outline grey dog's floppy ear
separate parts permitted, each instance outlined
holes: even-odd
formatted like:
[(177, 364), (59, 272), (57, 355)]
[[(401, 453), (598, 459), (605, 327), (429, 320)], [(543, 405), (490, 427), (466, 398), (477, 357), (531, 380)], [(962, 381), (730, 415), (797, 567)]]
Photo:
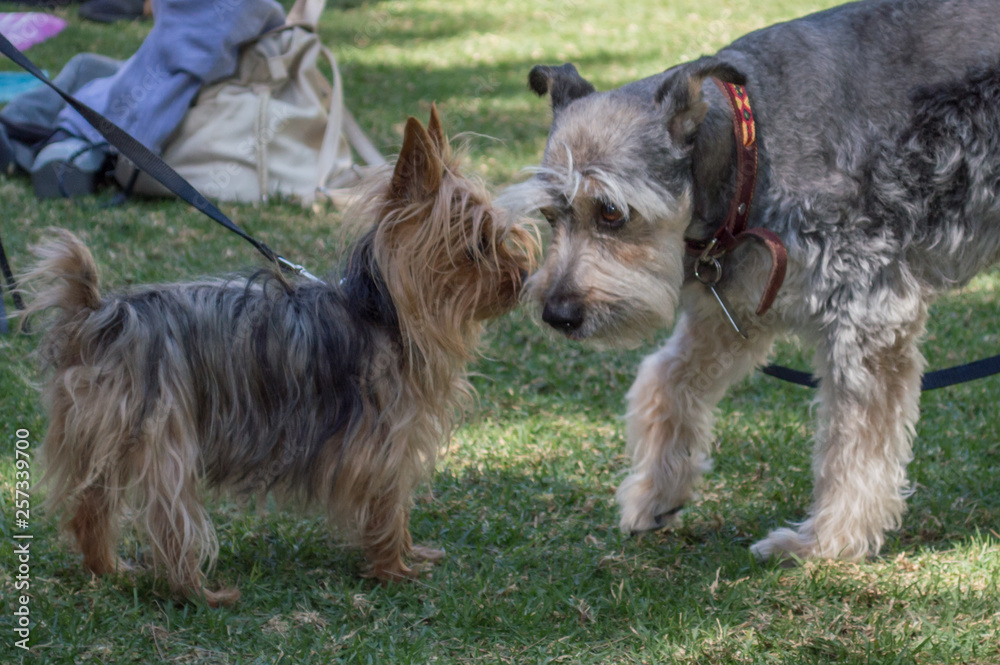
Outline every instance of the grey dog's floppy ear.
[(550, 95), (553, 111), (557, 111), (571, 102), (595, 92), (594, 86), (580, 76), (574, 65), (567, 63), (558, 67), (538, 65), (532, 68), (529, 74), (529, 86), (538, 96)]
[(674, 68), (657, 91), (655, 98), (656, 103), (660, 105), (668, 124), (668, 130), (676, 142), (683, 144), (688, 143), (693, 137), (708, 111), (708, 104), (703, 100), (702, 87), (705, 78), (716, 78), (725, 82), (741, 85), (745, 83), (745, 76), (734, 67), (713, 57), (703, 57), (693, 62)]

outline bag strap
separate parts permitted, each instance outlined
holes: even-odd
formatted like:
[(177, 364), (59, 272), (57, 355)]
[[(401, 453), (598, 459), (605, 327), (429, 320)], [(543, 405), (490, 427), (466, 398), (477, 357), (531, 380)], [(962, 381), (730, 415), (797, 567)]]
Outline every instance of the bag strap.
[(328, 62), (332, 71), (330, 83), (332, 90), (329, 112), (322, 142), (317, 157), (317, 177), (315, 185), (316, 189), (324, 186), (335, 168), (342, 134), (345, 108), (343, 101), (343, 85), (338, 66), (332, 54), (324, 44), (318, 43), (322, 55)]
[(295, 24), (308, 26), (315, 30), (326, 4), (326, 0), (297, 0), (286, 16), (286, 25), (291, 25)]
[(317, 190), (325, 187), (333, 174), (341, 144), (341, 136), (346, 136), (349, 143), (369, 166), (385, 165), (386, 160), (370, 141), (343, 103), (343, 86), (338, 66), (334, 57), (327, 47), (320, 44), (321, 52), (330, 65), (332, 73), (331, 82), (332, 91), (329, 116), (317, 159)]
[[(332, 91), (328, 120), (317, 157), (317, 172), (316, 191), (324, 188), (328, 183), (334, 171), (340, 149), (342, 136), (346, 136), (349, 143), (368, 166), (384, 165), (387, 161), (364, 133), (345, 105), (343, 99), (343, 85), (336, 59), (327, 47), (320, 42), (320, 52), (330, 66), (332, 73), (330, 83)], [(286, 16), (286, 27), (298, 26), (315, 33), (322, 13), (326, 4), (326, 0), (297, 0)]]
[(371, 166), (376, 166), (386, 164), (386, 160), (383, 156), (373, 144), (358, 124), (352, 114), (344, 106), (344, 131), (347, 138), (350, 143), (364, 161)]

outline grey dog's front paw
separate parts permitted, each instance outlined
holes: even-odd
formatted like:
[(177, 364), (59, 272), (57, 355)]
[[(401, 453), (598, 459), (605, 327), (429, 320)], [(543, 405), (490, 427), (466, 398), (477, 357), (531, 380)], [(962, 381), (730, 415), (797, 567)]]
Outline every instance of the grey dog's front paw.
[(620, 528), (623, 532), (630, 535), (675, 526), (678, 521), (678, 517), (686, 502), (685, 498), (671, 496), (665, 497), (657, 495), (648, 484), (648, 480), (640, 475), (632, 475), (624, 480), (617, 492), (617, 500), (621, 509)]
[(655, 515), (652, 518), (651, 525), (645, 528), (633, 528), (629, 531), (625, 531), (630, 535), (634, 536), (651, 531), (656, 531), (677, 526), (679, 522), (679, 515), (685, 506), (682, 504), (677, 507)]

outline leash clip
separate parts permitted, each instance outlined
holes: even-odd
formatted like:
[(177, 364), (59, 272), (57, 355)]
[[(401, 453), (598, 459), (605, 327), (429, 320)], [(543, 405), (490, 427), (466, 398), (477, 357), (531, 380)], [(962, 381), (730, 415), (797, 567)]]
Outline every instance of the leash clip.
[[(714, 248), (718, 242), (718, 237), (713, 237), (706, 245), (697, 260), (698, 263), (709, 263), (709, 256)], [(724, 254), (724, 250), (720, 254), (720, 256)]]
[(326, 283), (311, 273), (301, 265), (292, 262), (280, 256), (276, 256), (276, 259), (280, 266), (298, 275), (300, 275), (314, 282), (322, 284)]
[[(699, 257), (695, 260), (694, 277), (707, 286), (712, 287), (721, 280), (722, 272), (721, 264), (717, 257), (709, 256), (718, 242), (718, 238), (713, 237), (706, 245)], [(714, 271), (714, 279), (708, 279), (702, 275), (700, 271), (703, 266), (711, 266)], [(721, 256), (724, 254), (724, 250), (718, 255)]]
[[(718, 258), (709, 255), (717, 242), (717, 238), (713, 238), (708, 244), (702, 253), (696, 260), (694, 270), (694, 277), (708, 288), (720, 306), (734, 330), (745, 340), (749, 338), (742, 328), (731, 312), (720, 292), (716, 289), (716, 285), (721, 281), (723, 272), (722, 265)], [(711, 267), (713, 273), (711, 277), (702, 273), (703, 267)]]

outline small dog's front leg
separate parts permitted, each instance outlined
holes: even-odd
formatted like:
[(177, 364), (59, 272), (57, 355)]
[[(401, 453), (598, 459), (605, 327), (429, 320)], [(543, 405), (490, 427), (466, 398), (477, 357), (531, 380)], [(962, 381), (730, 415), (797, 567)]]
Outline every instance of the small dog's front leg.
[(766, 357), (774, 338), (774, 334), (761, 328), (752, 329), (747, 339), (740, 338), (715, 309), (705, 305), (703, 316), (699, 309), (682, 315), (672, 336), (664, 347), (644, 360), (628, 396), (627, 427), (628, 451), (632, 461), (631, 473), (618, 488), (617, 499), (621, 510), (620, 527), (626, 534), (660, 528), (672, 522), (691, 495), (693, 487), (702, 474), (710, 468), (710, 453), (714, 407), (730, 385), (743, 377)]
[[(386, 583), (415, 578), (427, 571), (445, 556), (445, 551), (423, 546), (413, 546), (409, 529), (409, 507), (403, 497), (408, 497), (410, 493), (391, 491), (377, 498), (369, 508), (369, 520), (364, 524), (361, 535), (362, 545), (370, 568), (366, 575)], [(410, 567), (404, 562), (408, 558), (416, 563)]]

